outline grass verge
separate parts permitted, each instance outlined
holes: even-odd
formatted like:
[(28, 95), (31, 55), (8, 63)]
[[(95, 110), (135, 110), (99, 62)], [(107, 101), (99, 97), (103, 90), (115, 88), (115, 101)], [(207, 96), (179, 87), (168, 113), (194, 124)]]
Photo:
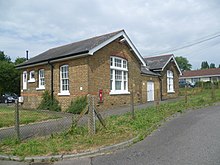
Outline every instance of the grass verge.
[[(52, 114), (39, 111), (34, 111), (20, 110), (20, 123), (23, 124), (27, 124), (42, 121), (51, 119), (55, 119), (60, 118), (59, 116), (54, 113)], [(13, 106), (0, 106), (0, 128), (5, 127), (14, 126), (15, 118), (15, 107)]]
[(100, 147), (118, 143), (132, 138), (138, 135), (140, 140), (144, 138), (159, 126), (161, 122), (165, 120), (174, 114), (183, 112), (189, 109), (194, 109), (206, 106), (220, 101), (220, 91), (219, 89), (215, 91), (215, 99), (211, 99), (211, 90), (204, 90), (201, 92), (194, 95), (190, 95), (187, 103), (185, 103), (183, 99), (175, 102), (163, 104), (157, 107), (151, 107), (135, 112), (135, 120), (131, 120), (131, 115), (128, 113), (124, 115), (120, 116), (113, 116), (106, 118), (107, 129), (102, 128), (99, 124), (97, 127), (97, 133), (93, 136), (88, 136), (88, 131), (86, 127), (76, 127), (70, 132), (65, 132), (51, 135), (47, 137), (40, 137), (32, 139), (26, 141), (18, 142), (14, 139), (8, 139), (0, 142), (0, 154), (5, 154), (14, 155), (22, 157), (30, 156), (43, 155), (67, 154), (72, 153), (76, 153), (94, 149)]

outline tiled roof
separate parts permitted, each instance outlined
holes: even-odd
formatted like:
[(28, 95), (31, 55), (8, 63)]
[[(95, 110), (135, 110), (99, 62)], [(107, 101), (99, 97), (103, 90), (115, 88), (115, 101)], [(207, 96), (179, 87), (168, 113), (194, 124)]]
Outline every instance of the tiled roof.
[(144, 74), (156, 76), (160, 76), (160, 74), (153, 72), (147, 69), (146, 66), (141, 66), (141, 73)]
[(112, 37), (125, 30), (122, 30), (106, 34), (99, 36), (94, 37), (84, 40), (77, 42), (50, 49), (38, 55), (19, 65), (16, 67), (25, 66), (38, 63), (47, 61), (49, 60), (58, 59), (71, 56), (75, 56), (81, 54), (87, 53), (92, 49), (96, 47)]
[(196, 70), (190, 71), (186, 71), (182, 72), (182, 76), (180, 77), (195, 77), (210, 76), (215, 76), (219, 75), (220, 77), (220, 68), (212, 68), (210, 69)]
[(168, 54), (170, 55), (163, 55), (151, 57), (144, 58), (145, 61), (150, 70), (159, 70), (163, 68), (167, 63), (169, 59), (174, 55), (172, 54)]

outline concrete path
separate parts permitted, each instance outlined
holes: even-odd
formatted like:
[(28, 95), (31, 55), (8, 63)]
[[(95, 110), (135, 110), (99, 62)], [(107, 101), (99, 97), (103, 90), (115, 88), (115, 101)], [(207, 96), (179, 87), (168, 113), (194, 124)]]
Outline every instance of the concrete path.
[[(20, 129), (21, 139), (25, 139), (30, 138), (36, 136), (44, 136), (63, 131), (64, 130), (70, 128), (70, 127), (72, 123), (72, 114), (68, 114), (67, 113), (63, 114), (64, 117), (59, 119), (48, 121), (21, 126)], [(124, 107), (120, 107), (112, 109), (111, 109), (101, 112), (102, 117), (105, 118), (112, 115), (120, 115), (125, 113), (130, 112), (130, 106), (126, 106)], [(10, 127), (12, 128), (0, 129), (0, 140), (11, 137), (16, 137), (16, 132), (14, 127)], [(136, 105), (134, 110), (139, 110), (154, 105), (154, 102), (148, 102), (150, 103)], [(86, 115), (80, 120), (79, 124), (82, 125), (87, 123), (87, 117)], [(161, 101), (161, 103), (172, 102), (178, 100), (176, 99), (173, 99), (169, 100)]]

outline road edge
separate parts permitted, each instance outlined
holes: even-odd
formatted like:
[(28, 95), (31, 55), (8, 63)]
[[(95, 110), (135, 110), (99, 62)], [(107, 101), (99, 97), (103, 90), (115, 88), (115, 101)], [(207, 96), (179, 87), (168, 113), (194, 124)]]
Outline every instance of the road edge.
[(16, 161), (33, 162), (45, 162), (58, 161), (66, 159), (75, 158), (92, 157), (96, 156), (101, 155), (112, 152), (117, 150), (122, 149), (131, 145), (137, 141), (139, 137), (140, 136), (137, 136), (129, 140), (116, 144), (103, 147), (101, 147), (97, 149), (85, 152), (74, 154), (53, 155), (51, 156), (40, 156), (26, 157), (22, 158), (17, 156), (5, 155), (0, 155), (0, 160), (7, 160)]

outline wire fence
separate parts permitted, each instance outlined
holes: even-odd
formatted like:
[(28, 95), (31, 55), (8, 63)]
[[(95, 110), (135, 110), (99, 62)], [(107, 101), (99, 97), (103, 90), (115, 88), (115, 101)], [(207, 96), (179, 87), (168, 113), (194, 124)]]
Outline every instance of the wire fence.
[(0, 141), (9, 138), (16, 138), (19, 140), (24, 140), (30, 138), (37, 137), (46, 136), (68, 130), (74, 125), (84, 125), (88, 124), (89, 134), (95, 134), (96, 130), (96, 120), (99, 120), (104, 127), (105, 125), (104, 120), (101, 115), (97, 110), (95, 102), (97, 101), (95, 96), (88, 95), (87, 99), (88, 105), (83, 111), (82, 114), (75, 114), (64, 112), (58, 112), (46, 110), (25, 110), (21, 109), (21, 107), (18, 102), (9, 105), (5, 105), (5, 109), (6, 113), (10, 115), (9, 121), (5, 120), (0, 122)]
[[(88, 130), (90, 135), (96, 133), (96, 125), (97, 119), (105, 128), (105, 122), (103, 118), (109, 116), (110, 113), (107, 115), (106, 111), (101, 115), (97, 109), (96, 104), (98, 98), (96, 96), (88, 95), (87, 100), (88, 104), (86, 108), (82, 112), (81, 114), (75, 114), (63, 112), (59, 112), (44, 110), (22, 110), (18, 103), (9, 105), (5, 105), (5, 110), (3, 113), (7, 114), (3, 120), (4, 121), (0, 121), (0, 141), (9, 138), (16, 138), (19, 140), (24, 140), (30, 138), (36, 137), (47, 136), (61, 132), (70, 129), (74, 125), (88, 125)], [(128, 107), (119, 111), (115, 111), (111, 114), (122, 114), (127, 112), (131, 112), (132, 118), (135, 119), (134, 102), (133, 93), (131, 93), (130, 108)], [(188, 103), (188, 96), (194, 93), (200, 92), (204, 89), (198, 88), (190, 90), (186, 87), (183, 91), (182, 96), (185, 96), (185, 102)], [(159, 91), (155, 91), (156, 98), (152, 104), (159, 107), (160, 101)], [(215, 97), (215, 89), (219, 87), (213, 85), (210, 91), (210, 96), (214, 101)], [(2, 110), (4, 106), (0, 105)]]
[(9, 111), (5, 113), (11, 114), (10, 115), (7, 122), (4, 123), (0, 129), (0, 140), (2, 140), (8, 138), (16, 138), (20, 140), (22, 140), (34, 137), (41, 136), (45, 136), (59, 132), (69, 128), (71, 126), (74, 116), (74, 115), (69, 113), (55, 112), (39, 110), (21, 110), (18, 104), (13, 104), (8, 107), (5, 109)]
[[(107, 114), (105, 110), (102, 114), (97, 110), (96, 104), (98, 101), (98, 97), (90, 95), (87, 96), (87, 100), (88, 106), (79, 114), (73, 114), (71, 113), (40, 110), (25, 110), (21, 109), (20, 103), (10, 104), (11, 109), (7, 109), (10, 116), (10, 122), (8, 123), (3, 121), (2, 129), (0, 121), (0, 141), (4, 139), (11, 138), (16, 138), (19, 140), (24, 140), (30, 138), (36, 137), (47, 136), (67, 130), (76, 125), (88, 125), (89, 136), (96, 133), (96, 122), (99, 121), (104, 128), (105, 126), (105, 122), (103, 116), (106, 117), (110, 114), (122, 114), (127, 112), (131, 112), (132, 118), (135, 119), (134, 102), (134, 94), (132, 90), (130, 97), (130, 109), (129, 107), (119, 110), (123, 112), (116, 111), (108, 113)], [(155, 99), (154, 105), (159, 105), (159, 100)], [(156, 95), (156, 98), (158, 98), (158, 92), (155, 91)]]

